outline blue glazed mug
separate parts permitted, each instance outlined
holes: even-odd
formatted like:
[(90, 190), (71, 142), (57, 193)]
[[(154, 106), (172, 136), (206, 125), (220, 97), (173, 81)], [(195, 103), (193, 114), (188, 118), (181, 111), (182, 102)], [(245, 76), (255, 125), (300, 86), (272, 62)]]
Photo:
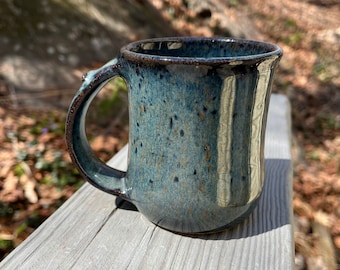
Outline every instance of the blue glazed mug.
[[(122, 48), (119, 56), (102, 67), (86, 74), (83, 79), (83, 84), (70, 105), (66, 127), (66, 135), (69, 152), (74, 163), (84, 178), (99, 189), (121, 197), (134, 203), (140, 212), (154, 223), (166, 229), (182, 233), (209, 233), (222, 230), (239, 222), (247, 216), (256, 205), (262, 191), (264, 179), (264, 139), (267, 115), (274, 72), (282, 54), (282, 50), (276, 45), (264, 42), (227, 38), (176, 37), (144, 40), (131, 43)], [(129, 98), (129, 134), (128, 167), (126, 172), (109, 167), (95, 156), (87, 140), (85, 132), (85, 121), (87, 109), (95, 96), (108, 81), (118, 75), (127, 82)]]

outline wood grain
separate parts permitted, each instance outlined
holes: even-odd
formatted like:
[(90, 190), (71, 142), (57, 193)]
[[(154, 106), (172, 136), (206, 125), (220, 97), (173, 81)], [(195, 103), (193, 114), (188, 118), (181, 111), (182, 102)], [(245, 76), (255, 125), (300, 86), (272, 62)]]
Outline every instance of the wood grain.
[[(195, 237), (183, 236), (166, 231), (150, 223), (130, 204), (120, 199), (102, 192), (87, 183), (60, 208), (25, 241), (0, 263), (0, 269), (132, 269), (269, 269), (293, 269), (294, 246), (292, 226), (291, 185), (292, 177), (290, 155), (290, 117), (289, 104), (286, 98), (280, 95), (272, 95), (267, 127), (265, 161), (266, 168), (265, 185), (259, 204), (249, 218), (237, 226), (222, 233)], [(126, 169), (126, 160), (127, 146), (108, 163), (119, 169)]]

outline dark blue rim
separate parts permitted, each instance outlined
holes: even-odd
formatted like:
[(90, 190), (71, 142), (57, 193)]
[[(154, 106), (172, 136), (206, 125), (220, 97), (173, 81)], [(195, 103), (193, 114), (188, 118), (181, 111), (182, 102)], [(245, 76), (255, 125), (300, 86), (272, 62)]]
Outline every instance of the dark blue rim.
[[(167, 37), (165, 38), (158, 38), (141, 40), (128, 44), (121, 49), (121, 55), (128, 60), (135, 62), (166, 64), (221, 64), (234, 62), (236, 66), (238, 62), (250, 62), (267, 59), (273, 57), (281, 57), (283, 53), (281, 48), (278, 45), (268, 42), (244, 39), (221, 37)], [(259, 47), (267, 52), (263, 53), (253, 54), (241, 56), (223, 57), (212, 57), (208, 58), (196, 57), (187, 57), (165, 56), (161, 55), (136, 52), (136, 50), (143, 45), (162, 42), (174, 43), (179, 42), (193, 42), (195, 41), (200, 42), (204, 41), (213, 42), (241, 44), (245, 44), (256, 47)]]

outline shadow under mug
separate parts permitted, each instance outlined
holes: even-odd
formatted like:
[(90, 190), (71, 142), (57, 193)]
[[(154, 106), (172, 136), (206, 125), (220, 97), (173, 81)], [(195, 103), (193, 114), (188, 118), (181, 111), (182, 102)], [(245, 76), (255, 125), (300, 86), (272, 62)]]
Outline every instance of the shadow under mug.
[[(262, 191), (264, 178), (264, 139), (268, 108), (274, 72), (283, 52), (277, 45), (258, 41), (226, 38), (176, 37), (144, 40), (131, 43), (121, 49), (119, 56), (100, 68), (84, 75), (83, 83), (70, 105), (66, 126), (66, 139), (71, 158), (83, 177), (99, 189), (121, 197), (135, 204), (139, 211), (154, 223), (166, 229), (182, 233), (209, 233), (219, 231), (239, 222), (247, 216), (256, 205)], [(97, 158), (88, 143), (85, 131), (86, 113), (91, 102), (99, 91), (108, 81), (117, 76), (123, 77), (128, 87), (129, 103), (129, 136), (128, 167), (126, 172), (111, 168)]]

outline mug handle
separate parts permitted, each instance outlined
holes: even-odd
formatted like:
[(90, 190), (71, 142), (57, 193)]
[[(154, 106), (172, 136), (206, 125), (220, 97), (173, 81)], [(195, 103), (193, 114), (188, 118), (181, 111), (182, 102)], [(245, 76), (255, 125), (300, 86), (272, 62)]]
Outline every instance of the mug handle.
[(83, 82), (79, 90), (73, 99), (70, 105), (66, 121), (66, 143), (72, 160), (83, 178), (96, 187), (108, 193), (122, 197), (127, 197), (127, 189), (125, 184), (126, 180), (126, 172), (121, 171), (110, 167), (103, 162), (96, 156), (88, 142), (85, 129), (85, 124), (86, 114), (92, 101), (98, 93), (110, 79), (117, 76), (121, 76), (119, 60), (117, 58), (112, 60), (97, 70), (90, 71), (83, 76)]

